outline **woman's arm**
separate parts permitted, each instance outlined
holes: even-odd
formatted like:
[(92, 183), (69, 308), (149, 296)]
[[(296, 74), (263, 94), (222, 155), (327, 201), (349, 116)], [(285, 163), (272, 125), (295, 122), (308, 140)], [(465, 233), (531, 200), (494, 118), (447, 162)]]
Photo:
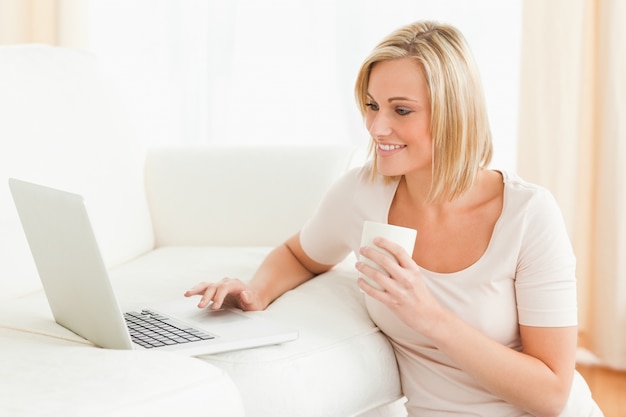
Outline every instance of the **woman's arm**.
[(397, 245), (385, 239), (379, 239), (376, 244), (392, 253), (399, 263), (371, 248), (362, 248), (361, 253), (380, 265), (389, 272), (391, 278), (362, 263), (357, 263), (357, 269), (381, 285), (385, 291), (380, 291), (360, 279), (359, 286), (367, 294), (385, 304), (408, 325), (428, 338), (462, 369), (473, 377), (486, 389), (503, 399), (536, 416), (557, 416), (566, 404), (573, 379), (577, 333), (577, 327), (547, 328), (520, 326), (520, 331), (523, 351), (519, 352), (509, 348), (486, 336), (440, 305), (425, 285), (418, 267), (408, 254)]
[(519, 352), (498, 343), (467, 324), (450, 312), (440, 315), (438, 324), (428, 336), (438, 348), (452, 359), (464, 370), (471, 375), (486, 389), (499, 397), (536, 416), (558, 416), (567, 402), (574, 374), (577, 327), (545, 328), (520, 326), (523, 351)]
[(272, 250), (264, 260), (251, 279), (247, 284), (238, 279), (225, 278), (216, 283), (206, 282), (199, 284), (185, 293), (186, 298), (196, 295), (202, 295), (198, 308), (207, 307), (210, 303), (212, 309), (234, 306), (244, 310), (263, 310), (272, 302), (284, 293), (298, 286), (313, 277), (331, 269), (334, 265), (324, 265), (316, 262), (306, 255), (301, 245), (298, 233), (290, 238), (286, 242)]

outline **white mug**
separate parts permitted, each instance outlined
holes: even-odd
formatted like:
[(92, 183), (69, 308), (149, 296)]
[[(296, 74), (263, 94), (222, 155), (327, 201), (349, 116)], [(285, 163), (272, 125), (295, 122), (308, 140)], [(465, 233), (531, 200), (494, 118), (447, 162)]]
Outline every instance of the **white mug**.
[[(414, 229), (370, 221), (365, 221), (362, 230), (361, 247), (371, 247), (385, 254), (395, 260), (395, 257), (385, 250), (377, 246), (373, 243), (373, 239), (377, 237), (383, 237), (401, 246), (411, 257), (413, 253), (417, 231)], [(385, 270), (377, 264), (359, 254), (359, 259), (363, 262), (375, 268), (388, 276)], [(358, 274), (371, 285), (376, 288), (382, 290), (381, 286), (363, 274)]]

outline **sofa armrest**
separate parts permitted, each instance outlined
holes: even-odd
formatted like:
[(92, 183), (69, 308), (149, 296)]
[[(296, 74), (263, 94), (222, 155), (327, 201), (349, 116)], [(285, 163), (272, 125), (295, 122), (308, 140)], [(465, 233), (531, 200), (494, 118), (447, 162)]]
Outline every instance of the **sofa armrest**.
[(358, 149), (352, 146), (232, 147), (202, 146), (198, 147), (164, 147), (150, 149), (147, 155), (145, 177), (148, 202), (152, 217), (156, 246), (189, 245), (228, 246), (276, 246), (298, 231), (314, 212), (329, 186), (354, 163), (359, 154)]

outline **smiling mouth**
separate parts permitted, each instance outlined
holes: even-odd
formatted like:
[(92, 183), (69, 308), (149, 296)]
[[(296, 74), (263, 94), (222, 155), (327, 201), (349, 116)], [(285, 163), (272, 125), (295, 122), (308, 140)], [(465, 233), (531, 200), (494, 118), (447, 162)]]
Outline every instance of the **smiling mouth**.
[(402, 145), (386, 144), (380, 144), (379, 142), (378, 147), (379, 149), (385, 151), (391, 151), (402, 148), (406, 147), (406, 145)]

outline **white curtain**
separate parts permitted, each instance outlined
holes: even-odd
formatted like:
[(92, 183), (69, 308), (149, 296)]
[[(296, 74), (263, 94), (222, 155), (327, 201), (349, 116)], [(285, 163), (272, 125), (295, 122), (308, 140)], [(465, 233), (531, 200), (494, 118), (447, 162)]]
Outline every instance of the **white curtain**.
[(394, 0), (382, 2), (375, 0), (216, 0), (212, 1), (138, 0), (90, 0), (90, 50), (98, 55), (118, 79), (142, 136), (150, 143), (281, 144), (306, 143), (324, 144), (335, 143), (365, 144), (368, 139), (353, 97), (353, 84), (361, 62), (377, 42), (395, 28), (418, 19), (433, 19), (452, 23), (463, 31), (474, 51), (482, 73), (496, 144), (495, 168), (514, 169), (517, 119), (521, 1), (480, 0), (469, 2), (465, 0)]
[(578, 261), (580, 326), (583, 343), (607, 365), (618, 368), (626, 368), (626, 169), (624, 163), (626, 151), (626, 56), (623, 49), (626, 44), (626, 2), (619, 0), (526, 0), (523, 4), (523, 38), (518, 170), (528, 179), (546, 186), (552, 190), (562, 208), (573, 242)]

